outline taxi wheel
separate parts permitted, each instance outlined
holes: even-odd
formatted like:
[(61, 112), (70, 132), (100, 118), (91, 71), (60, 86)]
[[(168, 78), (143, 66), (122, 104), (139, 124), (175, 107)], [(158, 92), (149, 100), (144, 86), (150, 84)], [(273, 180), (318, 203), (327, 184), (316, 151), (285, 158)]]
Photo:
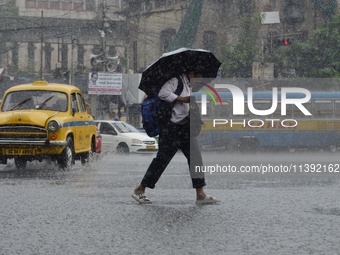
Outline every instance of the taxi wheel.
[(127, 145), (123, 143), (124, 144), (120, 144), (118, 145), (116, 150), (118, 154), (129, 154), (129, 149)]
[(59, 157), (58, 161), (59, 167), (63, 170), (70, 170), (74, 161), (73, 145), (73, 141), (71, 137), (68, 137), (67, 140), (67, 144), (63, 151)]
[(21, 169), (25, 169), (27, 164), (27, 160), (22, 158), (18, 158), (20, 157), (16, 158), (15, 157), (14, 161), (16, 168), (20, 170)]

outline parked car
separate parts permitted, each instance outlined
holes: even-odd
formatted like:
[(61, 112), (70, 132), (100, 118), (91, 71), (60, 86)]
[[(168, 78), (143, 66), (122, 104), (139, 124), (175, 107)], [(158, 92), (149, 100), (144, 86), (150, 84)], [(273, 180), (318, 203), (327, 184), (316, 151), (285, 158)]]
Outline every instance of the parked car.
[(0, 163), (7, 164), (7, 160), (13, 158), (17, 168), (25, 168), (28, 161), (36, 160), (51, 159), (57, 162), (62, 169), (70, 169), (75, 160), (80, 160), (84, 163), (89, 157), (90, 153), (95, 151), (96, 145), (96, 127), (92, 116), (87, 111), (83, 94), (77, 87), (63, 84), (49, 84), (44, 81), (37, 81), (30, 84), (13, 86), (4, 93), (0, 110)]
[(122, 121), (100, 120), (94, 120), (99, 130), (102, 137), (102, 143), (103, 151), (107, 152), (128, 153), (141, 153), (156, 152), (158, 149), (158, 144), (156, 139), (150, 137), (145, 133), (141, 132), (131, 125), (127, 123)]

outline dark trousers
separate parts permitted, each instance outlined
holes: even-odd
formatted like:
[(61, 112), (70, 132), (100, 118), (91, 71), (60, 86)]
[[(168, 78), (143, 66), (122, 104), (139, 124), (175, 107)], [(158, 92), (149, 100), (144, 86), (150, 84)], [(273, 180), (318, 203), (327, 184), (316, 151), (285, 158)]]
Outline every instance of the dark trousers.
[(190, 138), (190, 127), (189, 123), (182, 125), (171, 123), (170, 124), (162, 128), (159, 135), (159, 148), (158, 152), (156, 156), (151, 163), (145, 174), (141, 183), (142, 186), (147, 187), (153, 189), (160, 177), (171, 160), (179, 149), (182, 151), (186, 158), (189, 166), (190, 174), (192, 181), (193, 188), (200, 188), (206, 185), (204, 177), (204, 173), (195, 171), (195, 166), (203, 166), (202, 158), (198, 143), (196, 138)]

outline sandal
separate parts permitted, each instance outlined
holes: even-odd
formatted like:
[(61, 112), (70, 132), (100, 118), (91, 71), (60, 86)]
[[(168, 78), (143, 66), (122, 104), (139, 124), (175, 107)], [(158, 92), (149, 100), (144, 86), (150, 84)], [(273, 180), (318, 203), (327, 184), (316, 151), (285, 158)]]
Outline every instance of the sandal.
[(148, 198), (143, 194), (134, 194), (133, 192), (132, 196), (138, 203), (143, 204), (150, 204), (152, 203), (150, 199)]
[(198, 205), (213, 204), (220, 202), (220, 200), (218, 200), (218, 199), (208, 195), (207, 195), (203, 198), (205, 199), (200, 200), (196, 200), (196, 204)]

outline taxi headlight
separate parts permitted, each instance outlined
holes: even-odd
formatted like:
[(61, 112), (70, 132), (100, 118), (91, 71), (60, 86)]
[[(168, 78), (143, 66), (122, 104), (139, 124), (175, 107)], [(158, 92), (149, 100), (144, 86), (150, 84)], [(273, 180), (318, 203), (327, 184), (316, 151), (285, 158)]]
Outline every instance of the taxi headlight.
[(60, 127), (60, 123), (58, 121), (54, 120), (53, 120), (49, 122), (48, 125), (48, 130), (52, 132), (56, 132)]
[(133, 138), (132, 141), (132, 143), (138, 144), (142, 144), (143, 142), (141, 140)]

